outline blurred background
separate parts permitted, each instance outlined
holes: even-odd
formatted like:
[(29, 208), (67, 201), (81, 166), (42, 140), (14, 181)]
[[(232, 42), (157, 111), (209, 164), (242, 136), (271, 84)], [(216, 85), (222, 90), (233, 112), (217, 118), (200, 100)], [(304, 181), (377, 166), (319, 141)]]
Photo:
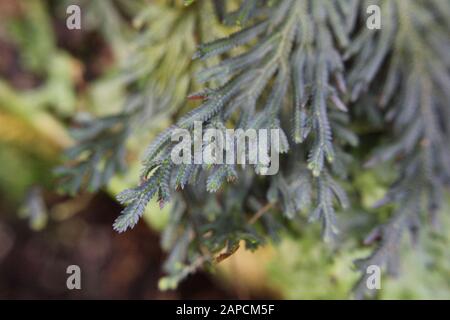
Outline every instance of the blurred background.
[[(255, 253), (241, 251), (224, 261), (214, 273), (199, 273), (190, 277), (176, 291), (162, 291), (157, 288), (165, 255), (160, 248), (160, 232), (167, 220), (167, 208), (161, 211), (155, 202), (150, 205), (144, 218), (133, 231), (118, 235), (111, 225), (122, 209), (114, 199), (114, 195), (137, 182), (140, 152), (156, 133), (170, 124), (173, 113), (164, 115), (160, 122), (129, 142), (129, 168), (125, 174), (115, 177), (104, 191), (69, 197), (58, 192), (52, 170), (62, 162), (62, 151), (74, 144), (69, 130), (77, 116), (112, 114), (119, 110), (126, 94), (126, 87), (118, 80), (123, 62), (127, 60), (127, 52), (133, 27), (131, 21), (143, 3), (160, 8), (171, 7), (164, 21), (170, 21), (177, 12), (182, 16), (184, 8), (173, 1), (128, 1), (0, 0), (0, 299), (104, 298), (147, 299), (279, 298), (292, 299), (346, 299), (359, 274), (352, 268), (352, 260), (365, 256), (369, 251), (350, 239), (337, 251), (326, 247), (320, 240), (319, 230), (313, 227), (298, 239), (283, 234), (278, 245), (269, 245)], [(383, 279), (383, 289), (378, 299), (450, 299), (450, 222), (447, 214), (443, 216), (441, 233), (430, 232), (417, 247), (406, 245), (402, 259), (403, 267), (397, 278)], [(358, 186), (368, 204), (384, 190), (383, 180), (378, 172), (369, 172), (358, 179)], [(77, 2), (82, 10), (82, 30), (67, 30), (66, 25), (66, 7)], [(73, 264), (80, 265), (82, 272), (82, 290), (69, 291), (66, 287), (66, 267)], [(180, 88), (171, 91), (182, 101), (185, 97), (185, 92)], [(158, 66), (163, 74), (170, 72), (170, 67)], [(154, 44), (165, 55), (164, 47)], [(215, 34), (226, 32), (218, 27)], [(191, 54), (182, 52), (190, 59)], [(444, 210), (450, 210), (448, 203)]]

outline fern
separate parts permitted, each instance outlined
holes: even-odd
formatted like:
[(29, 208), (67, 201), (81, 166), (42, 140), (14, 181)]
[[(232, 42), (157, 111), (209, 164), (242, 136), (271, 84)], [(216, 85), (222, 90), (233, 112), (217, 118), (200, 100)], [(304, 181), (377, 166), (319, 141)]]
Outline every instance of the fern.
[[(154, 125), (185, 107), (185, 97), (189, 90), (195, 89), (195, 85), (188, 77), (203, 64), (192, 62), (189, 55), (195, 53), (195, 36), (202, 33), (204, 40), (222, 32), (219, 27), (205, 32), (206, 24), (215, 25), (209, 14), (213, 9), (205, 3), (187, 11), (183, 10), (177, 4), (169, 5), (155, 4), (146, 6), (134, 19), (134, 27), (139, 30), (138, 34), (132, 39), (129, 52), (120, 62), (122, 66), (116, 80), (126, 89), (128, 97), (119, 113), (98, 118), (80, 121), (72, 132), (78, 143), (75, 147), (67, 151), (67, 164), (56, 171), (60, 178), (60, 186), (66, 192), (75, 193), (85, 188), (93, 192), (104, 186), (114, 174), (122, 172), (126, 168), (127, 142), (131, 136), (140, 135), (138, 127)], [(112, 4), (108, 2), (109, 11)]]
[[(210, 167), (178, 165), (171, 164), (170, 155), (174, 144), (171, 140), (171, 133), (177, 128), (192, 130), (196, 121), (200, 121), (208, 128), (223, 129), (226, 122), (240, 129), (259, 129), (280, 128), (282, 133), (281, 153), (294, 150), (285, 160), (309, 168), (303, 176), (317, 186), (315, 217), (323, 222), (325, 239), (332, 240), (336, 234), (337, 228), (335, 212), (336, 189), (340, 197), (345, 199), (344, 192), (330, 176), (335, 171), (332, 165), (349, 139), (333, 140), (333, 126), (345, 123), (349, 119), (346, 115), (347, 109), (341, 99), (346, 91), (343, 72), (345, 67), (339, 50), (348, 44), (350, 28), (346, 30), (332, 28), (333, 24), (344, 21), (348, 12), (335, 13), (336, 2), (320, 1), (309, 2), (299, 1), (277, 1), (269, 3), (262, 1), (245, 1), (239, 12), (245, 10), (245, 17), (239, 18), (246, 27), (224, 38), (200, 45), (194, 59), (206, 60), (224, 54), (228, 56), (219, 63), (201, 71), (198, 76), (199, 81), (220, 84), (193, 96), (205, 98), (200, 106), (181, 117), (177, 124), (159, 135), (145, 153), (142, 179), (151, 181), (152, 188), (137, 188), (145, 199), (148, 195), (156, 195), (155, 188), (163, 196), (170, 193), (154, 176), (160, 174), (161, 163), (169, 163), (174, 182), (172, 189), (182, 189), (183, 196), (175, 198), (182, 203), (182, 207), (188, 208), (196, 201), (190, 198), (195, 193), (203, 197), (192, 219), (197, 220), (199, 228), (212, 219), (214, 226), (222, 217), (202, 219), (212, 207), (219, 207), (221, 212), (232, 210), (232, 215), (242, 216), (242, 211), (249, 206), (248, 200), (253, 198), (253, 205), (260, 209), (269, 201), (282, 212), (284, 222), (303, 218), (297, 214), (299, 206), (290, 190), (292, 185), (296, 185), (297, 172), (280, 173), (272, 182), (266, 198), (260, 190), (261, 180), (254, 173), (247, 169), (239, 170), (233, 165), (216, 166)], [(218, 192), (226, 180), (241, 184), (244, 177), (249, 188), (239, 204), (224, 208), (207, 192)], [(233, 231), (228, 229), (227, 241), (208, 239), (211, 245), (207, 250), (210, 262), (227, 247), (234, 247), (239, 241), (247, 239), (246, 233), (242, 233), (230, 244), (228, 238)], [(205, 233), (196, 234), (190, 242), (204, 244)], [(251, 246), (261, 244), (262, 234), (251, 240)], [(134, 220), (130, 220), (130, 225), (119, 227), (120, 231), (134, 225)], [(177, 226), (169, 229), (182, 228), (183, 223), (178, 221)], [(127, 207), (122, 214), (126, 217), (130, 214)], [(290, 138), (283, 132), (293, 132)], [(288, 116), (295, 121), (285, 121)], [(246, 225), (240, 216), (240, 224)], [(131, 209), (137, 205), (132, 201)]]
[[(383, 84), (379, 93), (378, 107), (383, 109), (387, 124), (391, 127), (391, 141), (378, 148), (367, 165), (373, 166), (381, 162), (393, 160), (399, 164), (399, 177), (385, 197), (378, 205), (393, 203), (396, 207), (392, 217), (386, 224), (376, 229), (366, 241), (370, 243), (375, 239), (381, 239), (378, 247), (372, 255), (359, 263), (364, 271), (367, 265), (387, 265), (390, 272), (395, 274), (398, 252), (403, 232), (409, 229), (415, 238), (422, 222), (421, 212), (429, 213), (428, 220), (433, 221), (442, 201), (442, 192), (450, 180), (450, 151), (448, 147), (449, 129), (449, 73), (450, 62), (443, 48), (449, 47), (450, 43), (445, 35), (449, 31), (445, 21), (449, 11), (448, 6), (443, 6), (441, 1), (378, 1), (385, 14), (385, 28), (378, 33), (368, 35), (366, 30), (357, 36), (360, 49), (355, 51), (357, 62), (349, 77), (354, 89), (354, 98), (379, 77)], [(372, 45), (376, 52), (363, 67), (364, 48)], [(364, 294), (364, 276), (356, 289), (357, 297)], [(386, 75), (380, 74), (381, 65), (386, 65)]]
[[(332, 14), (333, 6), (326, 6), (322, 3), (308, 5), (304, 2), (288, 1), (280, 1), (272, 6), (273, 14), (267, 17), (262, 9), (261, 16), (255, 15), (256, 23), (225, 38), (202, 45), (194, 57), (204, 59), (228, 52), (235, 47), (244, 45), (257, 38), (258, 44), (235, 56), (231, 55), (219, 64), (201, 72), (200, 77), (202, 81), (216, 80), (223, 85), (210, 89), (203, 104), (180, 119), (175, 127), (192, 129), (195, 121), (201, 121), (207, 125), (217, 121), (231, 121), (237, 124), (239, 128), (269, 128), (281, 122), (279, 117), (290, 109), (295, 118), (294, 127), (288, 130), (297, 133), (305, 129), (299, 125), (302, 115), (310, 133), (308, 164), (314, 176), (318, 177), (324, 169), (326, 161), (333, 162), (335, 156), (332, 140), (332, 128), (328, 116), (329, 108), (334, 112), (347, 111), (339, 97), (340, 89), (343, 89), (343, 63), (332, 41), (333, 34), (327, 23), (334, 19), (345, 19)], [(168, 161), (173, 144), (170, 140), (174, 126), (160, 135), (149, 148), (145, 158), (144, 177), (159, 164), (161, 154)], [(224, 169), (217, 169), (208, 180), (208, 190), (217, 190), (216, 176), (224, 174)], [(302, 143), (309, 135), (304, 133), (300, 139), (297, 135), (295, 142)], [(257, 2), (251, 6), (255, 11), (262, 8)], [(320, 30), (316, 38), (312, 35), (315, 29)], [(292, 93), (289, 101), (285, 97), (288, 91)], [(346, 34), (342, 33), (339, 38), (348, 39)], [(257, 104), (265, 106), (258, 111)], [(185, 170), (184, 166), (175, 170)], [(297, 71), (291, 75), (291, 69)], [(316, 87), (314, 93), (311, 87)]]
[[(362, 272), (372, 264), (394, 268), (403, 233), (407, 229), (417, 234), (425, 211), (434, 219), (444, 191), (450, 180), (449, 119), (449, 73), (450, 61), (448, 57), (449, 5), (439, 0), (242, 0), (235, 11), (228, 12), (225, 1), (184, 1), (186, 8), (148, 5), (137, 20), (142, 32), (135, 42), (137, 52), (128, 61), (132, 71), (126, 73), (133, 103), (118, 115), (97, 120), (81, 135), (81, 142), (71, 153), (78, 161), (76, 169), (71, 168), (74, 190), (78, 190), (84, 176), (88, 176), (93, 189), (105, 184), (109, 175), (92, 173), (98, 161), (111, 162), (119, 169), (116, 157), (135, 128), (162, 113), (169, 112), (174, 115), (174, 124), (157, 136), (144, 153), (141, 185), (123, 192), (118, 198), (126, 207), (114, 224), (115, 230), (122, 232), (135, 226), (151, 198), (157, 198), (161, 206), (172, 200), (171, 217), (163, 235), (162, 246), (170, 252), (165, 268), (168, 275), (159, 285), (164, 289), (172, 288), (197, 269), (218, 263), (235, 252), (243, 242), (248, 249), (255, 249), (269, 238), (276, 239), (281, 230), (298, 231), (309, 221), (321, 221), (323, 238), (328, 241), (348, 235), (337, 233), (340, 222), (337, 209), (350, 210), (359, 206), (359, 195), (349, 187), (362, 169), (361, 158), (368, 153), (374, 153), (366, 166), (387, 163), (398, 169), (398, 178), (378, 206), (389, 204), (394, 208), (390, 219), (375, 229), (364, 242), (368, 245), (380, 240), (372, 255), (357, 263)], [(177, 128), (195, 135), (195, 125), (199, 122), (205, 127), (223, 132), (227, 129), (279, 129), (281, 161), (279, 173), (271, 177), (261, 176), (260, 165), (241, 167), (232, 164), (173, 164), (171, 154), (177, 144), (170, 139)], [(209, 17), (220, 17), (225, 25), (239, 27), (225, 37), (207, 37), (209, 24), (198, 18), (204, 14)], [(382, 30), (369, 30), (365, 24), (367, 6), (377, 4), (382, 12)], [(366, 293), (364, 275), (355, 288), (356, 297), (363, 297)], [(186, 100), (202, 100), (198, 107), (187, 111)], [(369, 143), (359, 146), (360, 138), (367, 139), (366, 132), (372, 132)], [(147, 23), (162, 31), (156, 34), (146, 28)], [(251, 158), (256, 151), (251, 149), (240, 157)], [(201, 40), (197, 49), (192, 47), (195, 37)], [(188, 148), (195, 150), (195, 136)], [(195, 72), (197, 83), (189, 78)], [(87, 160), (79, 161), (87, 151)]]

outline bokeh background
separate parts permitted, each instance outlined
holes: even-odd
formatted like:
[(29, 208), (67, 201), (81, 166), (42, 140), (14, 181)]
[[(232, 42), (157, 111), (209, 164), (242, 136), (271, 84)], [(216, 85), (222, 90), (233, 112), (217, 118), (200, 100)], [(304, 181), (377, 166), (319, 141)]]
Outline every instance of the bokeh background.
[[(143, 2), (156, 6), (163, 6), (174, 1), (115, 1), (109, 0), (79, 1), (83, 15), (83, 30), (67, 30), (65, 8), (72, 2), (60, 0), (0, 0), (0, 299), (104, 298), (147, 299), (279, 298), (292, 299), (346, 299), (359, 274), (352, 268), (352, 261), (370, 252), (351, 239), (336, 251), (324, 245), (320, 240), (319, 230), (312, 227), (299, 238), (282, 235), (279, 244), (270, 244), (255, 253), (240, 251), (225, 261), (212, 273), (201, 272), (190, 277), (176, 291), (160, 291), (157, 282), (163, 274), (162, 265), (165, 254), (160, 248), (159, 232), (167, 220), (167, 208), (161, 211), (156, 204), (151, 204), (144, 218), (133, 231), (118, 235), (112, 229), (112, 223), (122, 210), (113, 198), (117, 192), (137, 182), (140, 148), (171, 121), (169, 116), (158, 125), (146, 129), (140, 140), (131, 141), (129, 148), (129, 169), (125, 175), (115, 177), (108, 187), (97, 193), (84, 193), (72, 198), (58, 193), (52, 170), (62, 161), (62, 151), (73, 144), (69, 131), (77, 114), (101, 115), (116, 112), (127, 91), (116, 81), (122, 60), (126, 57), (134, 3)], [(420, 244), (412, 247), (406, 243), (401, 257), (403, 266), (397, 278), (383, 278), (383, 289), (377, 297), (381, 299), (450, 299), (450, 215), (444, 213), (440, 232), (426, 230)], [(388, 167), (383, 173), (369, 172), (358, 179), (358, 186), (367, 204), (384, 191), (381, 176), (390, 172)], [(66, 267), (73, 263), (82, 268), (82, 290), (69, 291), (66, 287)], [(443, 210), (450, 211), (448, 203)]]

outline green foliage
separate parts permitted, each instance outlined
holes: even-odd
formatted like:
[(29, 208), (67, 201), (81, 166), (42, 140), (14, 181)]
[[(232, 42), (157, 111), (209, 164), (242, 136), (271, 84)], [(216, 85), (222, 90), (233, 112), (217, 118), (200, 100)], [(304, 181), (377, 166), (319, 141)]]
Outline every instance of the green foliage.
[[(347, 144), (350, 136), (355, 144), (355, 136), (348, 133), (344, 126), (348, 123), (347, 109), (339, 97), (346, 91), (343, 76), (343, 61), (332, 40), (335, 36), (341, 38), (341, 46), (347, 45), (349, 28), (335, 31), (331, 24), (346, 20), (347, 12), (334, 17), (334, 7), (327, 2), (308, 5), (303, 2), (285, 1), (269, 4), (248, 1), (239, 10), (254, 10), (254, 13), (235, 13), (244, 25), (251, 20), (256, 22), (228, 37), (201, 45), (194, 57), (203, 60), (230, 52), (229, 56), (218, 64), (199, 72), (198, 78), (201, 82), (218, 83), (215, 87), (196, 95), (205, 97), (204, 103), (184, 116), (173, 126), (158, 136), (148, 149), (144, 157), (143, 184), (135, 189), (123, 192), (118, 198), (129, 205), (115, 223), (116, 230), (123, 231), (134, 225), (144, 209), (143, 204), (155, 195), (162, 205), (173, 196), (185, 207), (192, 207), (194, 189), (200, 203), (194, 212), (200, 229), (206, 224), (215, 226), (205, 231), (193, 230), (194, 236), (190, 247), (183, 245), (184, 251), (177, 260), (197, 261), (196, 254), (189, 258), (189, 252), (196, 243), (202, 248), (208, 243), (214, 244), (202, 249), (211, 261), (223, 250), (230, 251), (240, 239), (252, 239), (247, 243), (250, 248), (262, 243), (264, 232), (275, 233), (276, 225), (289, 223), (284, 217), (294, 220), (304, 218), (295, 214), (298, 209), (309, 205), (298, 201), (295, 195), (303, 193), (305, 198), (312, 199), (310, 220), (322, 220), (325, 240), (331, 240), (336, 234), (335, 202), (346, 206), (348, 201), (344, 191), (333, 178), (331, 174), (343, 177), (346, 171), (338, 164), (346, 160), (342, 147)], [(294, 134), (285, 140), (292, 150), (285, 160), (287, 170), (265, 183), (251, 170), (241, 170), (233, 165), (204, 167), (195, 164), (175, 166), (169, 158), (174, 145), (171, 141), (171, 133), (176, 128), (192, 129), (195, 121), (201, 121), (209, 128), (223, 129), (230, 123), (237, 128), (269, 129), (274, 127)], [(251, 225), (243, 232), (234, 233), (247, 223), (244, 211), (258, 211), (269, 201), (281, 211), (274, 225), (258, 223), (258, 231)], [(232, 204), (226, 205), (207, 193), (218, 191), (224, 180), (237, 181), (235, 186), (241, 195), (237, 198), (231, 197)], [(229, 223), (225, 230), (220, 220), (239, 217), (235, 231)], [(175, 221), (178, 229), (191, 229), (182, 221)], [(340, 128), (335, 132), (338, 143), (333, 144), (332, 133), (333, 126)], [(173, 189), (184, 189), (182, 198), (173, 193)], [(301, 180), (306, 180), (310, 188), (305, 190)], [(320, 30), (320, 37), (313, 37), (316, 29)], [(222, 191), (221, 197), (227, 200), (226, 191)], [(212, 207), (218, 208), (216, 214), (211, 211)], [(273, 14), (267, 15), (266, 8), (270, 9)], [(241, 48), (234, 56), (236, 46)], [(285, 120), (293, 117), (293, 123)], [(244, 15), (249, 21), (241, 20)], [(225, 231), (225, 236), (217, 237)], [(179, 236), (178, 241), (186, 241)], [(265, 192), (266, 185), (271, 187)], [(268, 214), (263, 220), (270, 219)]]
[[(138, 222), (151, 198), (156, 198), (162, 206), (172, 199), (170, 220), (163, 234), (163, 247), (171, 252), (164, 268), (169, 275), (161, 281), (161, 288), (172, 288), (185, 277), (199, 268), (217, 263), (234, 252), (242, 240), (248, 249), (254, 249), (283, 230), (297, 234), (308, 220), (322, 222), (322, 235), (326, 241), (347, 237), (352, 231), (358, 238), (360, 230), (379, 225), (365, 241), (365, 245), (378, 244), (372, 255), (357, 263), (365, 275), (365, 266), (377, 264), (393, 272), (405, 229), (417, 234), (426, 216), (434, 218), (450, 179), (449, 118), (449, 43), (448, 39), (450, 6), (443, 1), (405, 0), (242, 0), (238, 9), (224, 15), (223, 24), (238, 25), (240, 29), (223, 38), (214, 36), (213, 3), (216, 16), (222, 17), (227, 10), (223, 1), (185, 1), (185, 8), (148, 4), (136, 20), (141, 32), (134, 42), (135, 49), (129, 58), (125, 74), (129, 100), (123, 112), (113, 116), (91, 121), (79, 131), (80, 143), (68, 153), (77, 165), (64, 169), (72, 192), (85, 185), (94, 190), (107, 183), (124, 159), (124, 146), (131, 133), (159, 115), (176, 112), (174, 124), (155, 138), (145, 153), (140, 185), (121, 193), (118, 198), (126, 207), (113, 226), (119, 233), (131, 228)], [(218, 129), (281, 129), (283, 143), (280, 173), (270, 177), (259, 176), (259, 166), (242, 168), (232, 165), (173, 164), (170, 155), (175, 145), (170, 136), (176, 128), (192, 131), (196, 121), (201, 121), (204, 127)], [(365, 207), (359, 191), (352, 187), (359, 184), (365, 161), (368, 167), (382, 164), (398, 171), (396, 180), (376, 207), (387, 206), (393, 210), (389, 219), (364, 219), (363, 226), (352, 227), (336, 218), (336, 210)], [(379, 5), (382, 12), (382, 30), (370, 30), (365, 26), (366, 10), (371, 3)], [(190, 76), (200, 67), (196, 79), (207, 88), (190, 96), (204, 100), (198, 107), (186, 112), (186, 92), (195, 92), (197, 86)], [(356, 288), (356, 297), (363, 297), (366, 293), (364, 275)], [(195, 52), (196, 38), (201, 43)], [(367, 154), (374, 155), (367, 162)], [(344, 232), (338, 234), (339, 225)]]
[[(347, 237), (345, 242), (340, 246), (339, 250), (334, 250), (325, 245), (317, 243), (316, 230), (308, 227), (301, 235), (294, 237), (286, 236), (277, 248), (274, 256), (265, 267), (268, 271), (268, 282), (282, 293), (286, 299), (345, 299), (357, 279), (357, 274), (350, 268), (352, 261), (359, 256), (364, 255), (367, 249), (360, 249), (353, 239)], [(382, 282), (382, 290), (378, 291), (377, 298), (384, 299), (446, 299), (450, 291), (450, 282), (447, 276), (450, 271), (450, 253), (447, 248), (450, 239), (448, 232), (435, 233), (428, 225), (422, 229), (422, 235), (415, 244), (414, 250), (408, 250), (410, 244), (406, 241), (402, 241), (401, 247), (405, 249), (399, 252), (401, 261), (406, 266), (398, 276), (394, 278), (383, 277)], [(443, 229), (448, 229), (450, 221), (449, 214), (443, 214), (441, 223)], [(447, 198), (446, 205), (442, 208), (442, 213), (449, 212), (449, 202)]]
[(49, 53), (53, 53), (56, 49), (55, 42), (55, 35), (52, 28), (50, 19), (46, 5), (40, 1), (31, 1), (23, 2), (20, 3), (23, 7), (24, 16), (17, 20), (7, 21), (7, 25), (11, 38), (21, 49), (21, 57), (22, 61), (27, 68), (39, 73), (43, 73), (49, 64)]
[[(6, 59), (11, 65), (2, 65), (0, 84), (0, 161), (2, 165), (0, 172), (0, 186), (2, 197), (9, 204), (17, 206), (27, 193), (31, 186), (38, 184), (48, 188), (53, 182), (48, 172), (56, 165), (59, 153), (71, 143), (58, 117), (72, 114), (75, 105), (74, 62), (71, 57), (57, 48), (56, 41), (48, 6), (44, 1), (19, 1), (16, 5), (20, 10), (10, 16), (6, 16), (0, 23), (2, 47), (7, 57), (9, 50), (18, 52), (17, 61)], [(9, 76), (19, 80), (9, 84)]]
[[(122, 67), (116, 79), (127, 92), (127, 97), (121, 111), (113, 115), (108, 115), (95, 120), (91, 116), (81, 115), (77, 120), (77, 127), (73, 131), (73, 135), (80, 143), (67, 151), (67, 158), (73, 160), (69, 165), (58, 168), (56, 172), (61, 178), (60, 183), (62, 190), (73, 194), (85, 187), (94, 192), (107, 183), (115, 173), (122, 172), (126, 166), (126, 143), (130, 136), (139, 134), (137, 128), (145, 126), (154, 126), (185, 106), (187, 93), (196, 88), (189, 76), (205, 64), (192, 62), (191, 57), (195, 51), (195, 37), (199, 35), (206, 40), (222, 32), (219, 27), (214, 28), (214, 21), (210, 13), (212, 9), (207, 3), (183, 10), (174, 5), (150, 4), (136, 16), (133, 22), (135, 27), (139, 32), (131, 41), (129, 52), (121, 63)], [(211, 21), (213, 28), (206, 31), (207, 24)]]
[[(449, 123), (449, 78), (448, 70), (450, 62), (445, 48), (449, 48), (447, 19), (450, 8), (443, 5), (441, 1), (401, 1), (379, 1), (385, 18), (385, 28), (377, 34), (369, 35), (365, 29), (358, 35), (348, 57), (355, 55), (356, 62), (349, 76), (353, 89), (353, 99), (358, 96), (360, 90), (365, 90), (378, 77), (383, 86), (374, 85), (372, 90), (377, 93), (379, 100), (373, 108), (381, 108), (384, 112), (390, 140), (378, 147), (366, 166), (372, 166), (395, 159), (400, 166), (398, 179), (377, 206), (381, 206), (390, 203), (396, 206), (391, 219), (385, 224), (372, 232), (366, 242), (371, 243), (373, 239), (382, 238), (379, 246), (369, 258), (357, 262), (364, 271), (367, 265), (386, 265), (390, 273), (397, 274), (397, 264), (398, 250), (404, 230), (409, 230), (415, 239), (423, 222), (421, 214), (425, 212), (429, 221), (435, 220), (437, 211), (441, 206), (444, 188), (450, 180), (450, 152), (448, 141), (450, 132)], [(365, 51), (371, 45), (376, 53), (368, 60)], [(386, 67), (386, 74), (381, 74), (380, 68), (383, 63)], [(360, 284), (357, 288), (357, 295), (362, 290)], [(364, 276), (360, 283), (364, 283)]]
[[(228, 37), (201, 45), (194, 57), (204, 59), (227, 52), (237, 46), (242, 46), (259, 37), (258, 43), (242, 53), (224, 60), (219, 64), (202, 71), (198, 77), (203, 81), (215, 80), (222, 84), (206, 93), (207, 99), (203, 104), (180, 119), (175, 127), (170, 128), (160, 135), (149, 148), (144, 161), (143, 179), (153, 170), (169, 175), (172, 170), (175, 176), (182, 176), (196, 173), (200, 169), (194, 165), (176, 167), (172, 165), (160, 166), (162, 162), (170, 161), (170, 155), (173, 144), (170, 140), (172, 131), (176, 127), (191, 129), (195, 121), (201, 121), (210, 127), (222, 129), (227, 121), (234, 123), (239, 128), (267, 129), (277, 127), (284, 131), (294, 131), (294, 143), (308, 143), (308, 148), (297, 148), (303, 155), (298, 156), (306, 158), (313, 177), (318, 189), (318, 204), (312, 219), (321, 218), (325, 226), (325, 237), (330, 238), (335, 234), (333, 201), (330, 190), (341, 191), (331, 179), (319, 177), (325, 169), (325, 157), (330, 163), (334, 162), (335, 152), (342, 153), (340, 146), (334, 148), (332, 144), (332, 128), (328, 113), (338, 125), (347, 122), (347, 117), (341, 113), (347, 111), (337, 94), (344, 89), (342, 77), (343, 64), (331, 41), (333, 34), (327, 23), (333, 19), (332, 6), (314, 5), (310, 8), (303, 3), (295, 3), (291, 1), (283, 1), (273, 7), (273, 14), (267, 16), (260, 7), (260, 16), (254, 16), (260, 21)], [(220, 169), (215, 168), (206, 178), (207, 188), (212, 191), (217, 190), (216, 177)], [(286, 105), (292, 105), (291, 112), (295, 122), (280, 128), (281, 118), (289, 112), (282, 106)], [(316, 28), (321, 30), (321, 37), (314, 39), (311, 32)], [(290, 83), (292, 83), (290, 103), (285, 97)], [(169, 198), (168, 192), (160, 187), (161, 198)], [(283, 178), (276, 178), (273, 184), (286, 183)], [(319, 90), (312, 92), (311, 88), (317, 85)], [(333, 77), (340, 80), (335, 83), (331, 83)], [(265, 105), (261, 110), (257, 110), (257, 105)], [(291, 68), (299, 72), (290, 72)], [(316, 60), (317, 55), (322, 59)]]

